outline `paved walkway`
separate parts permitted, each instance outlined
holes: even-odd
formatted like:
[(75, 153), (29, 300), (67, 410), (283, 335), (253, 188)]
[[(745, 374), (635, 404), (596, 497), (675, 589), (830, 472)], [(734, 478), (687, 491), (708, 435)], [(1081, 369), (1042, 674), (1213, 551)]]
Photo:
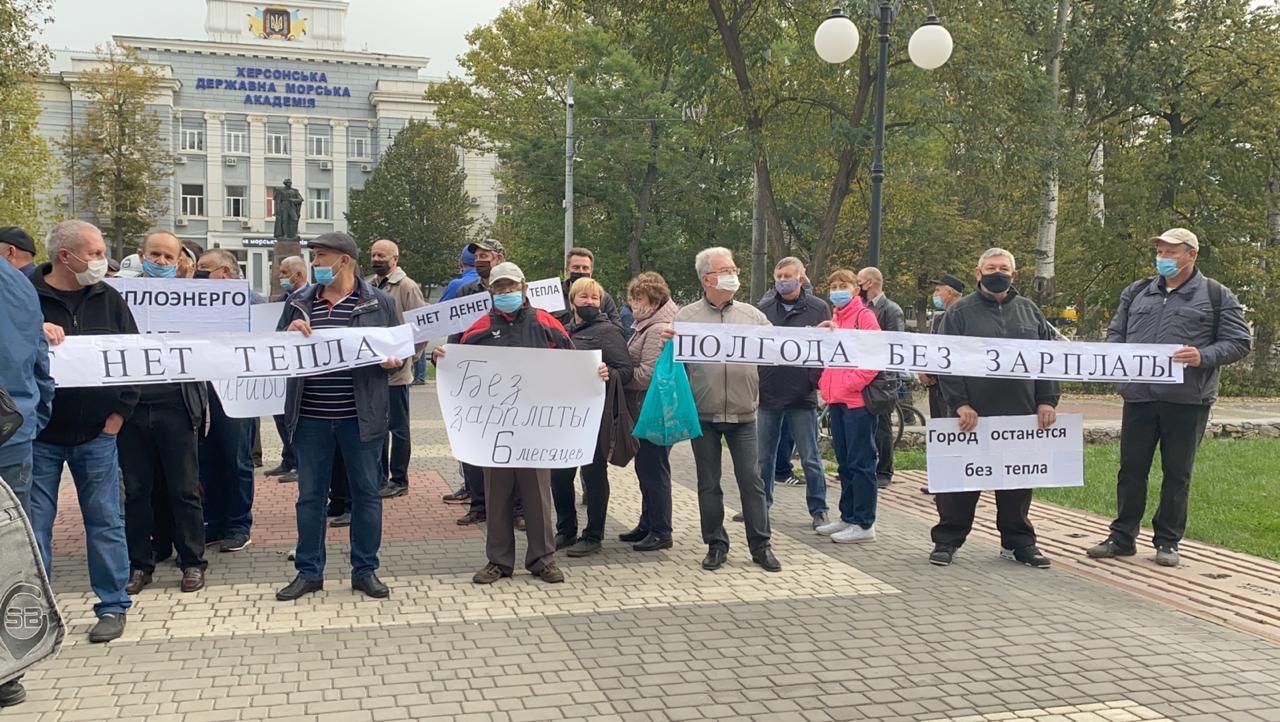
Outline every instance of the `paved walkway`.
[[(549, 586), (523, 574), (484, 589), (470, 584), (470, 574), (484, 562), (480, 534), (451, 523), (458, 510), (438, 502), (457, 476), (430, 387), (413, 391), (415, 454), (410, 496), (388, 501), (381, 576), (393, 587), (391, 600), (373, 601), (350, 591), (343, 531), (332, 531), (327, 590), (295, 603), (275, 602), (273, 591), (291, 578), (293, 486), (260, 479), (253, 546), (235, 555), (210, 551), (209, 588), (196, 594), (178, 593), (178, 571), (168, 565), (136, 600), (125, 637), (108, 645), (89, 645), (83, 635), (92, 621), (79, 522), (70, 485), (65, 485), (55, 546), (54, 581), (71, 628), (62, 654), (28, 675), (29, 702), (0, 714), (0, 720), (385, 720), (445, 718), (488, 720), (606, 719), (679, 720), (712, 718), (986, 720), (1280, 720), (1280, 644), (1203, 620), (1091, 579), (1058, 570), (1036, 570), (1000, 560), (995, 546), (976, 534), (949, 569), (928, 566), (928, 522), (906, 511), (883, 507), (874, 545), (837, 546), (811, 532), (800, 489), (780, 488), (773, 514), (775, 550), (786, 569), (769, 575), (750, 563), (741, 529), (729, 523), (734, 546), (726, 568), (702, 572), (692, 460), (685, 444), (674, 452), (676, 547), (665, 552), (641, 556), (615, 540), (638, 518), (638, 495), (632, 470), (612, 469), (613, 491), (605, 553), (581, 560), (560, 559), (568, 582)], [(267, 463), (275, 459), (267, 431)]]

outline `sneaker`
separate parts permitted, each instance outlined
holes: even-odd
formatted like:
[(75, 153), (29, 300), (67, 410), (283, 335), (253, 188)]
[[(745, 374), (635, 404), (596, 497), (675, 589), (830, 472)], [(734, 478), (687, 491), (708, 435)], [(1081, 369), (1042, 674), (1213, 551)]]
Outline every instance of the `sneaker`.
[(486, 515), (477, 512), (471, 511), (456, 520), (456, 524), (460, 526), (465, 526), (478, 524), (486, 521)]
[(1157, 548), (1155, 560), (1158, 565), (1166, 567), (1175, 567), (1179, 565), (1180, 561), (1180, 557), (1177, 548), (1172, 546), (1161, 546)]
[(14, 706), (20, 704), (26, 700), (27, 695), (25, 689), (18, 678), (0, 685), (0, 708)]
[(285, 464), (281, 463), (281, 464), (265, 471), (262, 473), (267, 477), (280, 476), (293, 470), (288, 468)]
[(860, 543), (873, 542), (875, 539), (875, 533), (874, 526), (865, 529), (857, 525), (851, 525), (850, 527), (842, 531), (831, 534), (831, 540), (836, 543)]
[(937, 544), (929, 556), (929, 562), (934, 565), (939, 566), (947, 566), (952, 565), (955, 549), (945, 545)]
[(248, 534), (232, 534), (223, 540), (220, 550), (222, 552), (237, 552), (243, 550), (253, 542)]
[(1109, 537), (1095, 546), (1088, 549), (1086, 553), (1089, 558), (1098, 559), (1133, 556), (1137, 553), (1134, 548), (1127, 548), (1121, 545), (1112, 538)]
[(506, 570), (494, 564), (490, 563), (474, 574), (472, 580), (476, 584), (491, 584), (497, 581), (498, 579), (511, 577), (512, 574), (510, 570)]
[(601, 542), (592, 540), (581, 539), (567, 550), (566, 554), (570, 557), (582, 557), (597, 553), (602, 550), (602, 546)]
[(554, 538), (555, 549), (558, 551), (573, 546), (577, 541), (577, 537), (560, 534), (556, 534)]
[(330, 527), (334, 528), (343, 527), (349, 527), (352, 522), (352, 517), (350, 512), (347, 512), (335, 517), (330, 520)]
[(408, 489), (407, 484), (404, 486), (397, 484), (386, 483), (379, 487), (379, 496), (383, 499), (404, 496), (408, 494)]
[(876, 485), (878, 489), (883, 489), (889, 487), (893, 482), (892, 477), (878, 477), (876, 481)]
[(563, 573), (554, 562), (549, 562), (533, 575), (548, 583), (559, 583), (563, 582), (565, 578)]
[(1003, 558), (1022, 563), (1037, 568), (1047, 568), (1051, 566), (1051, 561), (1039, 551), (1035, 545), (1028, 545), (1014, 549), (1001, 549), (1001, 555)]
[(107, 613), (100, 616), (97, 623), (91, 628), (88, 634), (88, 638), (91, 643), (104, 643), (117, 639), (122, 635), (125, 624), (125, 613)]
[(829, 536), (847, 530), (854, 525), (837, 518), (836, 521), (816, 527), (815, 530), (818, 535)]
[(819, 512), (812, 515), (811, 524), (813, 529), (816, 529), (829, 523), (827, 515), (825, 512)]
[(776, 481), (776, 484), (784, 486), (801, 486), (806, 483), (802, 480), (797, 478), (793, 475), (790, 475), (784, 479)]
[(442, 496), (442, 500), (446, 503), (459, 504), (467, 502), (471, 499), (471, 492), (463, 485), (453, 492)]

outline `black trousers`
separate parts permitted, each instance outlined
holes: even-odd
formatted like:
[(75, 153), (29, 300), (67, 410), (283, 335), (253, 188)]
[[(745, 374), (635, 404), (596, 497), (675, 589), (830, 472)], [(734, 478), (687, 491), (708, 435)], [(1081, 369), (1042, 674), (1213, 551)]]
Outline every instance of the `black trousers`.
[(384, 482), (396, 487), (407, 488), (408, 484), (407, 476), (411, 453), (410, 418), (410, 390), (408, 385), (389, 387), (389, 420), (388, 437), (384, 442), (382, 454), (382, 475)]
[[(469, 511), (487, 516), (486, 494), (483, 468), (461, 463), (465, 487), (471, 493)], [(524, 517), (524, 511), (519, 486), (515, 492), (515, 498), (513, 513), (514, 517)]]
[[(972, 528), (981, 491), (936, 494), (935, 499), (939, 515), (939, 523), (932, 528), (931, 536), (934, 543), (957, 549), (962, 546)], [(1007, 549), (1014, 549), (1036, 543), (1035, 531), (1029, 519), (1029, 512), (1032, 496), (1032, 489), (996, 490), (997, 528), (1000, 533), (1002, 546)]]
[(285, 467), (288, 470), (297, 470), (297, 462), (296, 458), (284, 419), (283, 415), (273, 417), (278, 434), (282, 442), (281, 466)]
[(1207, 424), (1211, 406), (1156, 402), (1126, 403), (1123, 408), (1120, 448), (1120, 465), (1117, 482), (1117, 518), (1110, 526), (1112, 539), (1121, 546), (1133, 548), (1145, 513), (1149, 475), (1155, 451), (1159, 446), (1163, 475), (1159, 504), (1152, 519), (1154, 545), (1176, 547), (1185, 534), (1190, 480), (1196, 455)]
[[(584, 491), (587, 508), (587, 522), (582, 535), (582, 540), (602, 542), (610, 490), (607, 461), (598, 457), (592, 464), (581, 467)], [(578, 524), (574, 480), (579, 468), (551, 469), (551, 488), (556, 514), (556, 533), (571, 538), (578, 535)]]
[(672, 491), (671, 470), (669, 458), (671, 447), (655, 445), (641, 438), (634, 462), (642, 500), (641, 514), (637, 527), (661, 538), (672, 538)]
[(878, 482), (885, 483), (892, 480), (894, 469), (893, 455), (894, 445), (894, 431), (890, 415), (876, 416), (877, 421), (875, 438), (877, 454), (877, 460), (876, 477)]
[(198, 439), (186, 409), (181, 403), (156, 405), (141, 403), (119, 433), (118, 447), (125, 488), (125, 525), (131, 569), (154, 573), (157, 551), (153, 543), (156, 533), (155, 519), (157, 512), (152, 503), (154, 490), (162, 486), (167, 494), (172, 521), (171, 537), (181, 568), (205, 568), (207, 563), (204, 558), (205, 536), (202, 499), (199, 488), (197, 463)]

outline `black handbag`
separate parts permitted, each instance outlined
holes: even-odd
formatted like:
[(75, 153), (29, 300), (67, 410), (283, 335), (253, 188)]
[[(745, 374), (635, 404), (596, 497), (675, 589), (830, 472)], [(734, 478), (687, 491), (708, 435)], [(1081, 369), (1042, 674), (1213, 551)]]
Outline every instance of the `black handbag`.
[(882, 416), (891, 413), (897, 402), (897, 392), (899, 381), (896, 372), (891, 372), (882, 371), (861, 391), (865, 409), (873, 416)]
[(12, 398), (4, 387), (0, 385), (0, 445), (6, 443), (21, 427), (24, 422), (24, 418), (18, 409)]

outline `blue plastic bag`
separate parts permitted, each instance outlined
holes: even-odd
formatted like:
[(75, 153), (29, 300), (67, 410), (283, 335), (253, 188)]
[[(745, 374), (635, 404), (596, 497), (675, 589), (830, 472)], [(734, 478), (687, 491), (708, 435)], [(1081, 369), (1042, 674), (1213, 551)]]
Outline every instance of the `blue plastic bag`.
[(668, 340), (655, 366), (655, 370), (632, 433), (636, 437), (661, 446), (671, 446), (679, 442), (701, 436), (702, 432), (695, 401), (683, 363), (675, 362), (673, 344)]

